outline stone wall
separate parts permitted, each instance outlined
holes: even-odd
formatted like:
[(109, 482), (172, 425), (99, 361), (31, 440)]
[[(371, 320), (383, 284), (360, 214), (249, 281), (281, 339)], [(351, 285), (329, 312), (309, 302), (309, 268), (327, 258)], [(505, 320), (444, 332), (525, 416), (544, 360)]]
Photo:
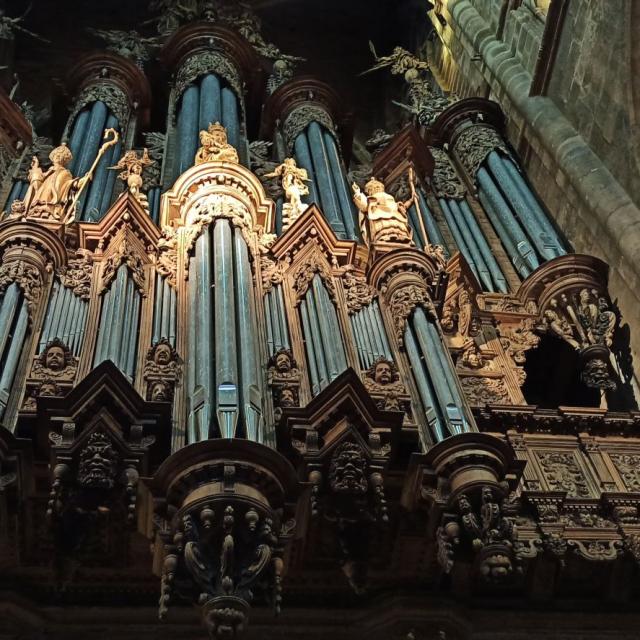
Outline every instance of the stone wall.
[(441, 15), (446, 22), (444, 26), (432, 11), (430, 15), (438, 35), (432, 55), (439, 67), (434, 71), (444, 86), (463, 97), (482, 96), (498, 101), (507, 116), (507, 134), (512, 145), (519, 152), (524, 169), (558, 226), (565, 234), (576, 252), (598, 256), (610, 265), (610, 294), (621, 310), (623, 324), (630, 325), (631, 344), (637, 371), (640, 357), (640, 210), (636, 204), (640, 199), (637, 184), (640, 179), (637, 158), (637, 127), (634, 120), (634, 97), (640, 93), (633, 66), (640, 68), (640, 54), (631, 49), (629, 34), (633, 24), (640, 25), (640, 4), (630, 0), (616, 0), (604, 3), (587, 0), (571, 0), (550, 81), (548, 96), (530, 96), (539, 40), (542, 35), (535, 16), (524, 6), (507, 11), (502, 34), (498, 34), (500, 3), (477, 0), (449, 0), (442, 4)]

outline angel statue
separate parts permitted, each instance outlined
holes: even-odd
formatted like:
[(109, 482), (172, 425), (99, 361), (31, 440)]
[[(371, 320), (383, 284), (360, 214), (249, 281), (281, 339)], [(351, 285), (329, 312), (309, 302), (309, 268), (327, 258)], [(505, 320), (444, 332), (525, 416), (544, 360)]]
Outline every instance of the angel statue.
[(408, 223), (408, 210), (417, 200), (414, 181), (413, 170), (409, 169), (409, 182), (411, 189), (411, 198), (405, 202), (397, 202), (393, 196), (386, 192), (384, 183), (372, 177), (366, 185), (364, 195), (356, 183), (352, 184), (354, 202), (360, 212), (359, 220), (363, 239), (367, 245), (372, 245), (382, 242), (412, 244), (412, 233)]
[(140, 159), (135, 150), (128, 150), (115, 166), (108, 168), (114, 170), (122, 170), (118, 177), (122, 180), (126, 181), (129, 193), (134, 197), (146, 208), (148, 207), (147, 199), (145, 194), (141, 190), (143, 182), (142, 174), (146, 167), (147, 167), (155, 162), (149, 156), (147, 148), (145, 148)]
[(301, 196), (309, 194), (309, 190), (305, 182), (310, 182), (306, 169), (297, 166), (294, 158), (285, 158), (283, 163), (276, 167), (273, 172), (263, 175), (265, 179), (277, 177), (281, 178), (281, 184), (288, 202), (283, 204), (283, 230), (286, 230), (307, 208), (308, 204), (302, 203)]
[(151, 50), (159, 45), (159, 39), (156, 37), (143, 37), (135, 30), (126, 31), (116, 30), (105, 30), (92, 28), (88, 28), (87, 31), (106, 42), (106, 49), (132, 61), (140, 67), (151, 58)]
[(386, 56), (378, 56), (373, 43), (369, 40), (369, 46), (375, 60), (375, 64), (369, 69), (359, 74), (361, 76), (383, 68), (390, 67), (390, 72), (394, 75), (404, 74), (408, 81), (407, 74), (415, 75), (422, 70), (428, 70), (430, 66), (428, 62), (421, 60), (402, 47), (396, 46), (390, 55)]

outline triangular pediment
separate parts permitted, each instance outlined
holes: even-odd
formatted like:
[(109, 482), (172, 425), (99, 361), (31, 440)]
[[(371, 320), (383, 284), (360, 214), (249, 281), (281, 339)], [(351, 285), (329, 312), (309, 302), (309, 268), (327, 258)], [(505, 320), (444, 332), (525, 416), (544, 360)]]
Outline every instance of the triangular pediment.
[(131, 431), (141, 425), (143, 436), (154, 436), (158, 445), (154, 450), (168, 453), (171, 430), (171, 407), (170, 403), (145, 401), (112, 361), (106, 360), (96, 367), (64, 397), (39, 397), (37, 402), (38, 414), (38, 429), (37, 438), (40, 446), (46, 446), (49, 432), (60, 432), (63, 424), (75, 424), (75, 433), (80, 434), (95, 423), (96, 416), (101, 416), (112, 424), (116, 424), (124, 440), (131, 441)]
[(151, 219), (148, 212), (136, 198), (127, 191), (121, 194), (101, 219), (96, 223), (79, 222), (79, 239), (80, 247), (95, 251), (99, 244), (106, 246), (111, 238), (115, 237), (120, 229), (127, 226), (140, 241), (143, 246), (156, 246), (161, 236), (160, 230)]
[(403, 420), (403, 413), (380, 410), (353, 368), (348, 368), (317, 395), (304, 408), (288, 408), (283, 411), (283, 415), (277, 427), (278, 447), (284, 450), (291, 449), (295, 440), (304, 438), (306, 432), (314, 432), (320, 443), (320, 450), (323, 455), (347, 438), (354, 439), (371, 447), (372, 435), (384, 446), (393, 444), (399, 434)]
[(313, 202), (304, 212), (272, 245), (271, 250), (274, 256), (279, 259), (296, 254), (308, 243), (315, 243), (326, 256), (330, 264), (335, 260), (340, 267), (354, 262), (356, 253), (357, 245), (356, 241), (339, 239), (323, 215), (318, 205)]

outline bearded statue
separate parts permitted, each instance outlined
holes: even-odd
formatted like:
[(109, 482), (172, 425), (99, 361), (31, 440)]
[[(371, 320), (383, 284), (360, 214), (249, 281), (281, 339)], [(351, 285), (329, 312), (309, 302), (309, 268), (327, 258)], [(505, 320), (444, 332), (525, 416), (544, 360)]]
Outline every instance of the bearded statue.
[(112, 489), (115, 484), (117, 472), (119, 457), (110, 440), (103, 432), (96, 431), (89, 438), (86, 444), (80, 453), (80, 461), (78, 471), (78, 483), (85, 488)]
[(368, 487), (366, 475), (367, 467), (367, 460), (361, 447), (357, 444), (353, 442), (346, 442), (337, 447), (331, 460), (329, 472), (329, 481), (332, 491), (339, 493), (366, 494)]

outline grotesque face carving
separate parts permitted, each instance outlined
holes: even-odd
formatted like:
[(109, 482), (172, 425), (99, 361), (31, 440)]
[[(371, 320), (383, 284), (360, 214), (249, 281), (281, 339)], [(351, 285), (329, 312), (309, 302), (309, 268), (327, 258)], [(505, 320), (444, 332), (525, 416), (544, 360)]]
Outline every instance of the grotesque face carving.
[(297, 406), (295, 395), (293, 389), (287, 387), (283, 387), (280, 392), (279, 405), (284, 408), (289, 407)]
[(381, 361), (376, 365), (375, 370), (375, 380), (378, 384), (383, 385), (389, 384), (392, 380), (392, 371), (391, 367), (389, 363), (385, 361)]
[(56, 345), (52, 345), (46, 350), (45, 357), (45, 367), (53, 371), (59, 371), (63, 369), (65, 365), (65, 352), (63, 348)]
[(277, 371), (281, 373), (285, 373), (291, 370), (291, 361), (289, 355), (285, 351), (281, 351), (276, 355), (275, 362), (275, 366)]
[(154, 356), (154, 360), (156, 364), (163, 366), (167, 365), (172, 359), (172, 351), (170, 345), (163, 343), (161, 343), (156, 346)]
[(167, 402), (171, 400), (171, 393), (169, 388), (167, 384), (163, 381), (159, 381), (154, 383), (151, 389), (149, 396), (151, 401), (160, 402)]
[(44, 381), (40, 386), (38, 390), (37, 395), (42, 396), (54, 396), (58, 395), (58, 390), (57, 386), (54, 382), (50, 381)]
[(361, 447), (355, 443), (347, 442), (339, 446), (335, 451), (330, 464), (329, 479), (331, 488), (334, 492), (341, 493), (365, 494), (367, 490), (367, 481), (366, 477), (367, 463), (364, 453)]
[(95, 432), (89, 437), (88, 441), (80, 454), (80, 461), (78, 471), (78, 481), (80, 485), (90, 488), (111, 489), (115, 483), (118, 461), (118, 455), (107, 436), (100, 432)]

